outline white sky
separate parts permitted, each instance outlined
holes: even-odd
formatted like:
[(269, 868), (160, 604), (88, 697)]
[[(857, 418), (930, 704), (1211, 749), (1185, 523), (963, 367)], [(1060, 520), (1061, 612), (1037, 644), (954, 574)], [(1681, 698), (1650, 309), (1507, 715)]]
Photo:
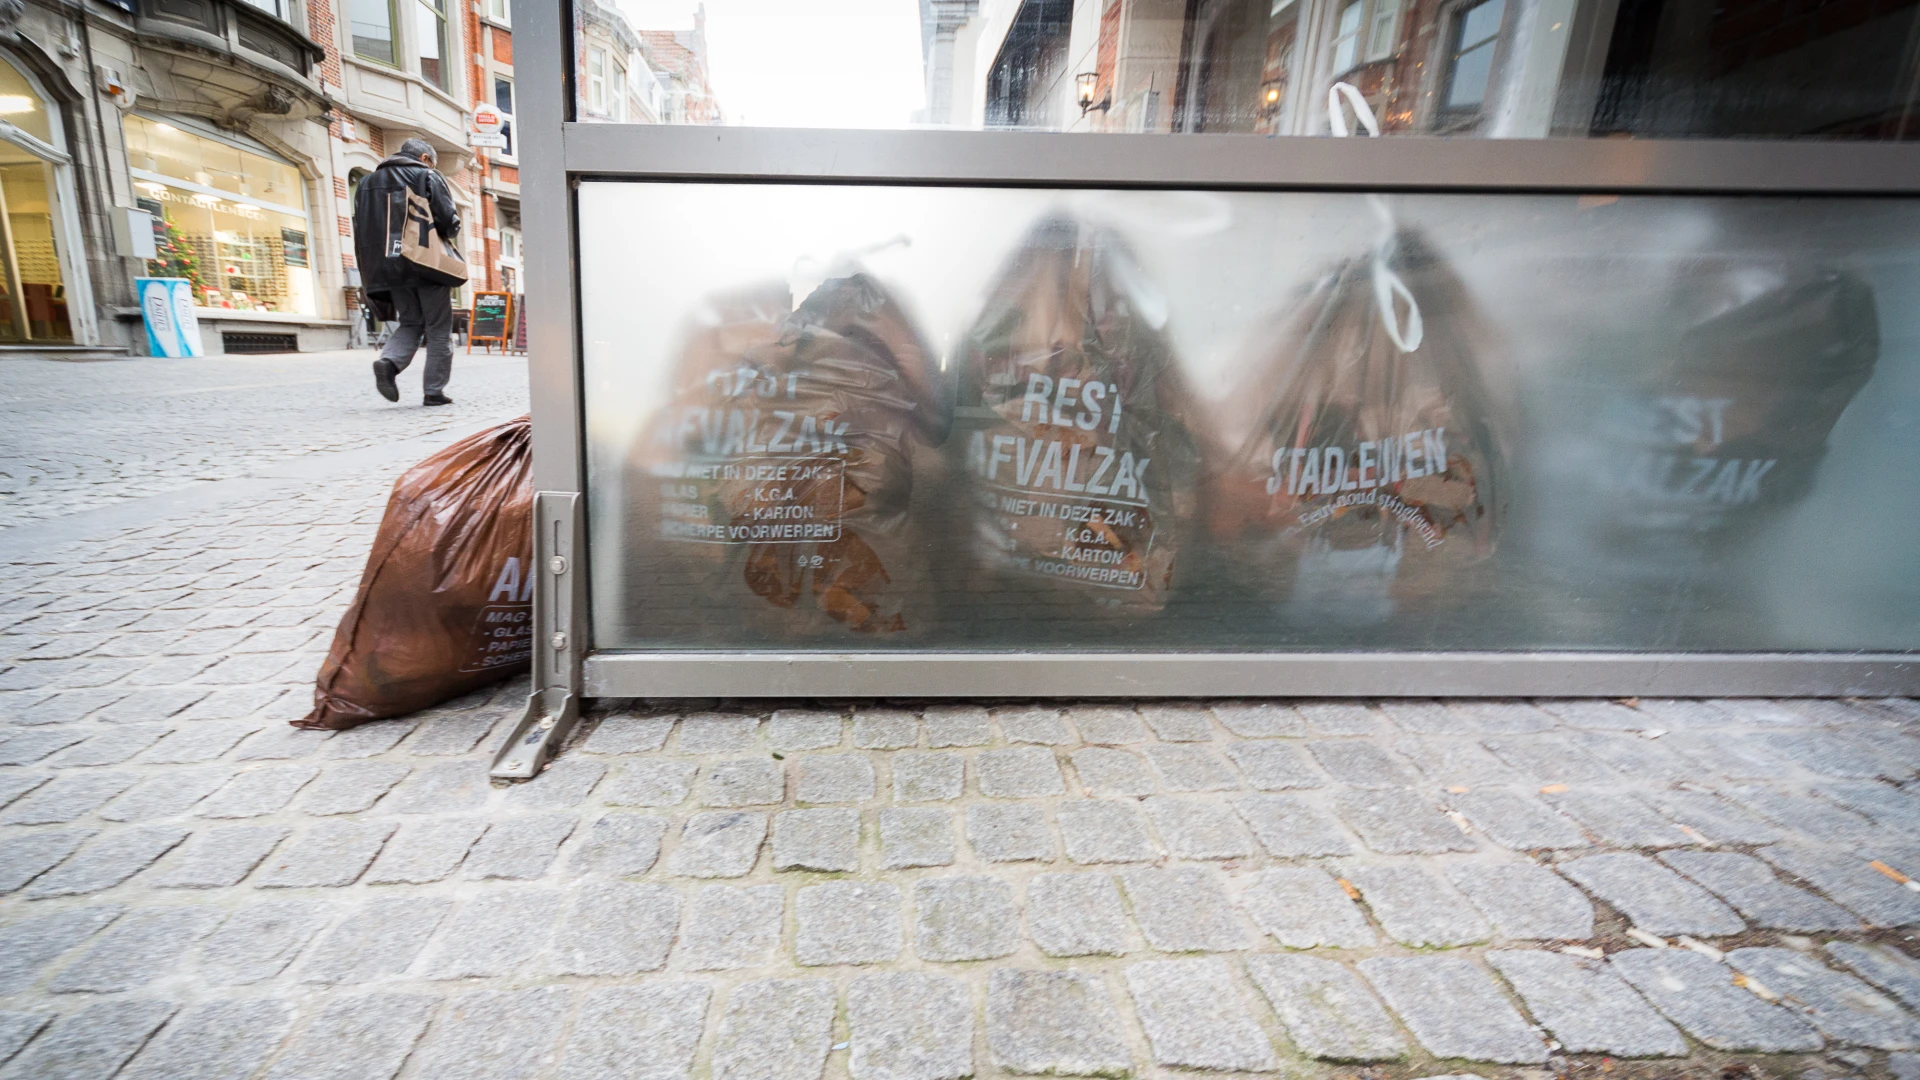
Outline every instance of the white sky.
[[(729, 124), (783, 127), (902, 127), (925, 102), (918, 0), (706, 0), (711, 83)], [(613, 0), (636, 30), (691, 29), (696, 0)]]

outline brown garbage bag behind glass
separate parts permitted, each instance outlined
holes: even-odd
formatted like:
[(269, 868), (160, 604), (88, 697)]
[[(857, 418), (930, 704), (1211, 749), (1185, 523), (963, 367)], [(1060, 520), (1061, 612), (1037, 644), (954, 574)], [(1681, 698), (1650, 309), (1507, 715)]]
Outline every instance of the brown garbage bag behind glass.
[(625, 568), (626, 621), (644, 635), (731, 644), (796, 641), (848, 632), (891, 634), (917, 627), (920, 613), (907, 610), (925, 572), (924, 558), (906, 538), (913, 444), (937, 445), (950, 422), (937, 367), (912, 320), (891, 294), (867, 273), (851, 271), (823, 282), (793, 311), (785, 282), (714, 298), (697, 314), (673, 373), (669, 401), (632, 449), (627, 474), (631, 552)]
[(956, 351), (957, 407), (949, 454), (962, 459), (973, 484), (973, 547), (978, 563), (1025, 580), (991, 605), (1008, 618), (1013, 596), (1045, 605), (1038, 617), (1066, 610), (1124, 616), (1157, 613), (1167, 604), (1181, 550), (1180, 531), (1196, 509), (1197, 456), (1187, 425), (1189, 397), (1164, 327), (1167, 307), (1119, 236), (1112, 230), (1053, 215), (1034, 226), (996, 279), (983, 310)]
[(1210, 530), (1240, 579), (1268, 592), (1285, 618), (1303, 625), (1369, 626), (1387, 621), (1403, 603), (1443, 594), (1459, 568), (1487, 557), (1494, 548), (1502, 511), (1503, 411), (1488, 390), (1480, 365), (1493, 342), (1462, 283), (1416, 232), (1399, 228), (1376, 253), (1343, 262), (1313, 284), (1256, 348), (1247, 383), (1224, 408), (1219, 431), (1232, 442), (1215, 442), (1208, 484)]
[(532, 642), (531, 453), (529, 418), (524, 416), (446, 447), (407, 471), (395, 483), (355, 599), (342, 620), (316, 683), (314, 710), (294, 726), (342, 730), (372, 720), (412, 713), (529, 669)]

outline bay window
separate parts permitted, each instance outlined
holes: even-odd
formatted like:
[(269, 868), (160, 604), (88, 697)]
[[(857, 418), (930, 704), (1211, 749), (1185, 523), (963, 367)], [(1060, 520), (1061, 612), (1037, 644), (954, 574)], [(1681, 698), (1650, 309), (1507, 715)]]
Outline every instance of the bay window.
[(397, 67), (397, 54), (394, 30), (395, 24), (393, 0), (351, 0), (350, 19), (353, 49), (355, 57)]

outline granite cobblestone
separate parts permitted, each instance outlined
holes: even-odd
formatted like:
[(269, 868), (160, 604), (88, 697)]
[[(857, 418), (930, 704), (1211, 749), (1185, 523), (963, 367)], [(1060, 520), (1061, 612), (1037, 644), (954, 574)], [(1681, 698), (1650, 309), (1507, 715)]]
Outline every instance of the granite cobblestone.
[[(1912, 702), (1281, 701), (888, 703), (612, 702), (537, 781), (496, 790), (485, 760), (527, 692), (515, 679), (422, 713), (339, 733), (292, 730), (371, 537), (400, 461), (15, 560), (0, 639), (0, 1078), (56, 1076), (69, 1067), (144, 1079), (250, 1073), (303, 1080), (411, 1076), (926, 1078), (1002, 1075), (1190, 1075), (1193, 1068), (1316, 1076), (1306, 1062), (1402, 1062), (1410, 1077), (1544, 1062), (1547, 1035), (1574, 1061), (1694, 1053), (1674, 1025), (1709, 1048), (1780, 1054), (1866, 1050), (1895, 1077), (1912, 1055), (1920, 966), (1899, 943), (1920, 921), (1920, 896), (1870, 864), (1915, 875), (1920, 708)], [(1623, 948), (1612, 912), (1663, 938), (1689, 933), (1730, 949), (1725, 965), (1689, 948)], [(1802, 1075), (1804, 1059), (1759, 1062), (1768, 1075)], [(1737, 973), (1784, 996), (1777, 1005), (1733, 982)]]

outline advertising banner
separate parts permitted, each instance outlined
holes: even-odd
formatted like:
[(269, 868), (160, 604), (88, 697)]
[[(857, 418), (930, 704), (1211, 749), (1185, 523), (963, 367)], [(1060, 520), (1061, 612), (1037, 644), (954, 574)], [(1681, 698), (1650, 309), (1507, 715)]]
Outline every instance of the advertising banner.
[(181, 278), (143, 278), (136, 278), (136, 288), (147, 333), (149, 355), (159, 357), (201, 357), (205, 352), (194, 310), (192, 282)]

